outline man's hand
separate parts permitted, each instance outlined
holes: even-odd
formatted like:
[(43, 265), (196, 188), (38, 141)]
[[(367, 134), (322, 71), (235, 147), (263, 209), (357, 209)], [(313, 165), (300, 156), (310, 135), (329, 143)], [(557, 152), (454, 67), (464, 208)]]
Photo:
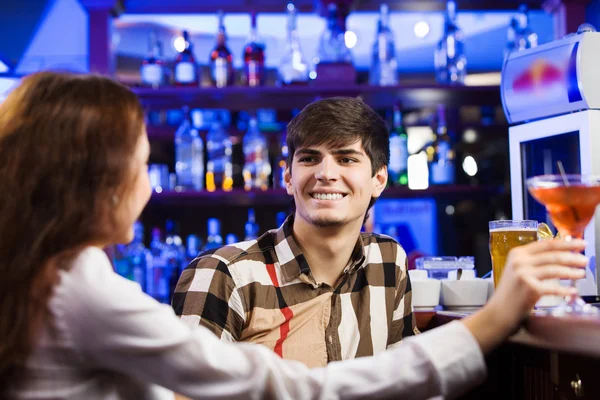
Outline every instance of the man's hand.
[(483, 352), (487, 353), (503, 341), (517, 328), (519, 323), (528, 315), (539, 298), (544, 295), (568, 296), (575, 293), (576, 289), (561, 286), (550, 279), (580, 279), (586, 276), (584, 269), (588, 263), (588, 258), (579, 253), (585, 248), (585, 241), (575, 239), (570, 241), (560, 240), (551, 240), (539, 241), (512, 249), (509, 253), (507, 261), (500, 283), (491, 299), (480, 311), (466, 318), (463, 322), (478, 341)]

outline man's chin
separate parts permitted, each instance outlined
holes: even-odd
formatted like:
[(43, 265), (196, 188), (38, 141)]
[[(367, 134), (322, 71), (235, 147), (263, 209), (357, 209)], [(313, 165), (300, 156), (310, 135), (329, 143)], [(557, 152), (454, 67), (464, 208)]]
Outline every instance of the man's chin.
[(317, 227), (323, 228), (330, 227), (335, 227), (344, 225), (345, 223), (344, 221), (340, 219), (328, 218), (311, 218), (309, 222), (313, 225)]

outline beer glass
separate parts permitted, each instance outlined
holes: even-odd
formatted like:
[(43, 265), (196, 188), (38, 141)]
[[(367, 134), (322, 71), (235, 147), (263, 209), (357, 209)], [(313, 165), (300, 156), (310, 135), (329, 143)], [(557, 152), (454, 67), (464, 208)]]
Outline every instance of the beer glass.
[(538, 226), (538, 222), (533, 220), (498, 220), (489, 222), (489, 248), (491, 256), (494, 284), (497, 288), (506, 263), (508, 253), (512, 248), (539, 240), (537, 230)]

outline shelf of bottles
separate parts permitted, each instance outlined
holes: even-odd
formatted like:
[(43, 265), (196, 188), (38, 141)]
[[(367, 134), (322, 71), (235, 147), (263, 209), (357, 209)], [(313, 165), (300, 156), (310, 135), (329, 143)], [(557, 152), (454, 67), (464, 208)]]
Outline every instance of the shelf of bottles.
[[(326, 18), (327, 24), (319, 43), (317, 54), (308, 63), (301, 47), (296, 26), (296, 9), (292, 4), (288, 4), (287, 41), (274, 79), (268, 78), (265, 66), (265, 46), (258, 33), (255, 13), (252, 13), (250, 34), (242, 54), (243, 67), (237, 80), (233, 64), (234, 57), (227, 44), (227, 35), (221, 11), (214, 47), (210, 53), (208, 66), (202, 68), (194, 57), (193, 46), (187, 31), (183, 31), (179, 53), (170, 68), (161, 56), (161, 44), (153, 33), (149, 38), (149, 55), (142, 63), (139, 82), (129, 82), (147, 109), (161, 109), (167, 107), (227, 108), (231, 110), (246, 109), (250, 103), (255, 108), (279, 107), (284, 105), (290, 109), (302, 107), (318, 98), (337, 96), (360, 96), (374, 108), (390, 107), (396, 101), (408, 108), (445, 104), (457, 107), (463, 105), (500, 105), (498, 86), (464, 86), (467, 68), (462, 32), (456, 24), (456, 1), (448, 0), (443, 35), (436, 47), (434, 56), (435, 66), (435, 81), (411, 83), (405, 79), (399, 82), (397, 58), (395, 52), (394, 36), (389, 23), (389, 12), (387, 4), (381, 4), (376, 36), (373, 42), (371, 63), (368, 80), (365, 84), (357, 84), (357, 76), (350, 51), (344, 39), (345, 15), (341, 15), (334, 3), (329, 3)], [(519, 48), (521, 27), (525, 20), (512, 27), (514, 42), (507, 48)]]

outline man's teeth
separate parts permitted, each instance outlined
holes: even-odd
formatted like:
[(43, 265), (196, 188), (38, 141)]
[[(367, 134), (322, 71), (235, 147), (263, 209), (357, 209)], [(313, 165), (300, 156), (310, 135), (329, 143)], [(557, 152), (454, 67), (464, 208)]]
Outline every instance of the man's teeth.
[(312, 194), (312, 197), (319, 200), (338, 200), (344, 197), (343, 195), (338, 193), (334, 194), (323, 194), (316, 193)]

